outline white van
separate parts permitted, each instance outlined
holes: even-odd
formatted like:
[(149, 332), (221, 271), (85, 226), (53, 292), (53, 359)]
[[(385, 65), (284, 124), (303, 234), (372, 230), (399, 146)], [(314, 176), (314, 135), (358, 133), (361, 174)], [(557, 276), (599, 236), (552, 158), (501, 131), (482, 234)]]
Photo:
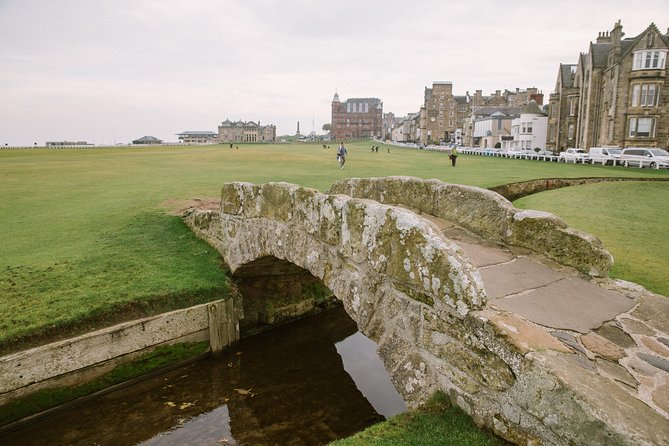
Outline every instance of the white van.
[(666, 150), (654, 148), (627, 148), (622, 151), (620, 161), (625, 167), (634, 166), (640, 167), (661, 168), (669, 168), (669, 154)]
[(622, 149), (615, 147), (592, 147), (589, 151), (589, 156), (591, 164), (601, 163), (603, 165), (615, 165), (620, 164), (619, 160), (622, 152)]

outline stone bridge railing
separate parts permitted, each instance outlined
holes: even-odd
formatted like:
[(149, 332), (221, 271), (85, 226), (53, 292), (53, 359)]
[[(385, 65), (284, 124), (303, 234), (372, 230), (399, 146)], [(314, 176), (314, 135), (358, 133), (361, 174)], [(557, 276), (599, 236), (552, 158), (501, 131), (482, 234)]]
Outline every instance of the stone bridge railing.
[[(577, 355), (545, 330), (515, 315), (488, 307), (480, 275), (455, 244), (445, 238), (435, 225), (408, 210), (342, 194), (334, 195), (283, 183), (263, 184), (233, 183), (223, 186), (220, 210), (189, 210), (185, 215), (185, 222), (220, 252), (233, 274), (254, 263), (289, 262), (310, 272), (332, 290), (365, 335), (377, 342), (379, 354), (396, 387), (410, 406), (416, 406), (438, 388), (450, 394), (451, 400), (473, 416), (477, 423), (518, 444), (575, 445), (669, 445), (669, 429), (666, 419), (608, 379), (580, 367)], [(573, 262), (579, 269), (604, 273), (611, 259), (606, 250), (586, 247), (587, 236), (566, 229), (553, 217), (515, 210), (509, 203), (489, 191), (473, 188), (461, 188), (408, 178), (348, 180), (333, 186), (332, 191), (401, 204), (458, 222), (473, 231), (501, 241), (513, 240), (539, 249), (548, 243), (537, 237), (528, 242), (530, 228), (548, 228), (547, 240), (556, 240), (560, 233), (582, 249), (581, 257), (589, 253), (601, 259), (591, 264), (584, 259)]]
[(583, 273), (595, 276), (607, 276), (614, 260), (598, 239), (591, 235), (568, 227), (562, 220), (547, 212), (517, 209), (507, 200), (497, 193), (476, 187), (444, 183), (438, 180), (426, 180), (410, 177), (384, 177), (380, 178), (348, 179), (339, 181), (330, 188), (329, 193), (344, 194), (354, 197), (371, 199), (383, 203), (402, 205), (455, 223), (486, 239), (512, 246), (524, 247), (547, 257), (563, 265), (572, 267)]

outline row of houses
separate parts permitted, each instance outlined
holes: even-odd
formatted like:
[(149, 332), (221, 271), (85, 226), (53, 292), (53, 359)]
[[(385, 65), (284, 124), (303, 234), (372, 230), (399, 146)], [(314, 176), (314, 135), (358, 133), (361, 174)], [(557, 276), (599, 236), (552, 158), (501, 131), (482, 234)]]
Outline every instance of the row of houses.
[[(481, 147), (494, 147), (495, 145), (524, 146), (528, 144), (528, 128), (532, 134), (532, 145), (538, 137), (541, 117), (546, 115), (540, 107), (543, 103), (543, 94), (536, 88), (497, 91), (489, 96), (483, 95), (481, 90), (476, 90), (474, 94), (454, 95), (452, 83), (447, 81), (437, 81), (429, 88), (425, 88), (424, 103), (420, 110), (405, 117), (396, 117), (391, 113), (384, 114), (383, 133), (386, 139), (402, 142), (412, 142), (424, 145), (432, 144), (447, 143)], [(539, 145), (543, 149), (545, 141)]]
[(332, 103), (332, 135), (336, 140), (372, 137), (422, 144), (452, 143), (475, 147), (494, 147), (524, 149), (538, 149), (559, 152), (571, 147), (589, 148), (595, 146), (632, 146), (669, 147), (669, 79), (666, 72), (667, 53), (669, 49), (669, 29), (663, 34), (654, 23), (637, 36), (625, 38), (619, 20), (610, 31), (600, 32), (585, 52), (580, 54), (576, 64), (560, 64), (555, 89), (549, 96), (549, 103), (545, 106), (543, 93), (535, 88), (498, 91), (486, 97), (479, 89), (474, 94), (454, 95), (452, 82), (438, 80), (424, 90), (423, 104), (417, 112), (398, 118), (392, 113), (383, 113), (383, 103), (378, 98), (352, 98), (342, 102), (336, 93)]

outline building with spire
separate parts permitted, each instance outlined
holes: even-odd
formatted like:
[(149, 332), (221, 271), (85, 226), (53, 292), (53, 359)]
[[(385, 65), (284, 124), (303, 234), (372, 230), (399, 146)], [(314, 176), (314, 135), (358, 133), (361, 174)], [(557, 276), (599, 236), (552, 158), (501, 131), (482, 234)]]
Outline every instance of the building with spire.
[(652, 23), (639, 35), (624, 39), (621, 22), (617, 21), (611, 31), (600, 32), (595, 42), (591, 42), (587, 52), (580, 55), (576, 64), (560, 64), (555, 90), (549, 97), (549, 126), (547, 140), (548, 149), (557, 152), (573, 147), (588, 149), (594, 146), (618, 146), (622, 148), (632, 146), (669, 147), (669, 87), (666, 67), (667, 55), (669, 51), (669, 29), (664, 34)]
[(374, 138), (381, 138), (383, 131), (383, 104), (381, 100), (377, 98), (351, 98), (341, 103), (338, 93), (335, 93), (332, 103), (331, 134), (334, 139), (340, 141), (344, 140)]

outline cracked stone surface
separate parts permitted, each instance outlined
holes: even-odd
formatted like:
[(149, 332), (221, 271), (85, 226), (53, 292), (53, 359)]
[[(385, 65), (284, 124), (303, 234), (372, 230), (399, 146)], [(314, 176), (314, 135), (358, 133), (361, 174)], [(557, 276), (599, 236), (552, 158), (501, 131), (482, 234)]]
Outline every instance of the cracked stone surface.
[(522, 257), (510, 262), (481, 269), (481, 275), (488, 295), (490, 299), (496, 299), (510, 295), (547, 286), (565, 277), (557, 271), (552, 270), (529, 258)]
[[(518, 314), (541, 325), (558, 329), (564, 329), (584, 333), (599, 327), (605, 322), (631, 309), (634, 305), (634, 301), (617, 292), (604, 289), (579, 278), (562, 276), (563, 278), (544, 287), (531, 290), (524, 294), (495, 300), (491, 303), (494, 307)], [(486, 276), (482, 274), (487, 290)], [(555, 277), (555, 272), (551, 277)]]

